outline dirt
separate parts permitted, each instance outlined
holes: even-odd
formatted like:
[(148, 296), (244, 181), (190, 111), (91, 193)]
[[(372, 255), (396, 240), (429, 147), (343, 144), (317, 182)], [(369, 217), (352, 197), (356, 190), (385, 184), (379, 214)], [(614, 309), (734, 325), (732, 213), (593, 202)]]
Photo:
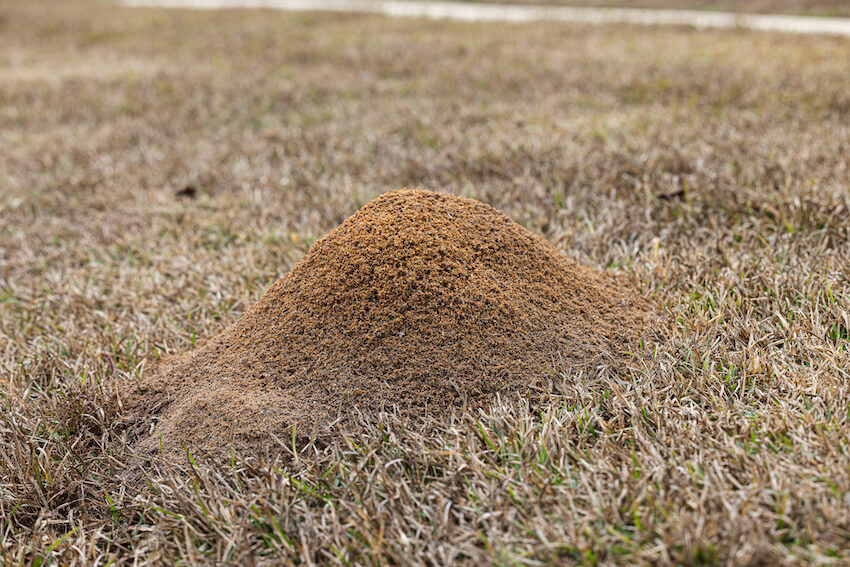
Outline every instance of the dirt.
[(257, 448), (267, 444), (272, 435), (289, 439), (295, 426), (298, 437), (323, 434), (332, 423), (344, 423), (354, 408), (369, 411), (394, 408), (403, 412), (443, 412), (455, 408), (484, 406), (498, 394), (520, 394), (546, 381), (558, 367), (589, 368), (599, 364), (623, 364), (626, 348), (644, 333), (652, 316), (650, 306), (623, 281), (571, 261), (550, 244), (484, 203), (454, 196), (418, 190), (389, 191), (363, 207), (320, 241), (231, 327), (189, 353), (167, 360), (151, 375), (125, 393), (125, 404), (146, 426), (137, 446), (145, 453), (172, 453), (185, 447), (200, 453), (214, 453), (228, 447)]

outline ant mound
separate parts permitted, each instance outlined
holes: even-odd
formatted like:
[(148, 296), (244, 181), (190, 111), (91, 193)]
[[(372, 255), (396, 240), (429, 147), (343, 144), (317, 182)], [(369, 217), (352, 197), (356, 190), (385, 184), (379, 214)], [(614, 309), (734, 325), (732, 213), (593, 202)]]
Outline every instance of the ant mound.
[(176, 454), (184, 446), (200, 453), (217, 453), (230, 447), (261, 448), (276, 437), (316, 435), (355, 407), (367, 411), (392, 408), (412, 414), (486, 405), (498, 393), (522, 393), (550, 376), (559, 364), (578, 369), (621, 359), (628, 343), (638, 339), (653, 319), (650, 306), (619, 280), (571, 261), (550, 244), (484, 203), (454, 196), (418, 190), (389, 191), (363, 207), (320, 241), (231, 327), (194, 350), (166, 361), (125, 397), (125, 404), (148, 424), (137, 445), (143, 452)]

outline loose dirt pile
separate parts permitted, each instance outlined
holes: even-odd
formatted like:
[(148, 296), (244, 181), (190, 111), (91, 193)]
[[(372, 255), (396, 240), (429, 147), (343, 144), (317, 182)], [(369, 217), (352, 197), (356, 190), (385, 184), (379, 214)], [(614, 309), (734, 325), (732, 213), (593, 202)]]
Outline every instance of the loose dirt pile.
[(579, 368), (620, 357), (628, 342), (636, 339), (650, 319), (650, 307), (619, 281), (567, 259), (554, 247), (489, 206), (473, 200), (419, 190), (390, 191), (362, 208), (321, 240), (231, 327), (196, 350), (167, 361), (127, 396), (127, 405), (146, 421), (158, 418), (139, 443), (142, 450), (174, 452), (184, 445), (200, 452), (215, 452), (229, 446), (256, 447), (268, 442), (270, 433), (288, 439), (293, 426), (305, 436), (319, 430), (355, 407), (368, 410), (394, 406), (409, 412), (439, 411), (454, 407), (486, 404), (498, 392), (520, 392), (546, 378), (560, 362)]

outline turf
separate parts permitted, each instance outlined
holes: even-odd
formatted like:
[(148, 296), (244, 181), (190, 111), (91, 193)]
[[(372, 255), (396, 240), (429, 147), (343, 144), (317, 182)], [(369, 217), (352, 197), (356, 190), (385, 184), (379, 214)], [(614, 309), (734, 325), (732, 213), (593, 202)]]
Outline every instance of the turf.
[[(850, 6), (845, 0), (512, 0), (504, 3), (523, 4), (579, 6), (648, 9), (670, 9), (724, 11), (748, 13), (793, 14), (813, 16), (840, 17), (850, 17)], [(497, 0), (465, 0), (475, 2), (494, 2)]]
[[(99, 4), (0, 3), (0, 449), (0, 552), (5, 563), (216, 562), (364, 564), (713, 563), (840, 563), (850, 561), (850, 284), (850, 120), (850, 42), (836, 38), (796, 37), (738, 31), (696, 32), (688, 29), (446, 23), (347, 15), (129, 10)], [(321, 236), (374, 196), (401, 185), (448, 191), (489, 202), (583, 263), (628, 275), (667, 318), (655, 349), (633, 344), (633, 363), (578, 374), (553, 362), (549, 388), (528, 400), (437, 420), (361, 414), (362, 432), (293, 453), (291, 439), (273, 438), (264, 454), (234, 454), (227, 463), (211, 465), (187, 453), (178, 472), (151, 472), (149, 494), (138, 497), (117, 479), (132, 458), (123, 447), (126, 417), (110, 395), (117, 380), (142, 375), (163, 355), (185, 351), (230, 324)]]

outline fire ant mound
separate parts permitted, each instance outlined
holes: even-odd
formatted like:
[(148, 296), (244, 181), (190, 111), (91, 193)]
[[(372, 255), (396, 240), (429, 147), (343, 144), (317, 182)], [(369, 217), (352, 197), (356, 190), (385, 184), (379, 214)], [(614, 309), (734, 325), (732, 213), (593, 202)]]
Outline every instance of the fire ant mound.
[(367, 204), (321, 240), (230, 328), (189, 353), (168, 360), (124, 397), (126, 404), (147, 424), (138, 448), (151, 453), (179, 451), (182, 446), (212, 454), (230, 447), (262, 447), (274, 436), (288, 439), (294, 426), (301, 436), (315, 433), (356, 407), (367, 411), (394, 407), (406, 412), (443, 411), (456, 407), (485, 405), (498, 393), (521, 393), (551, 374), (558, 363), (580, 368), (621, 357), (628, 343), (637, 339), (651, 319), (651, 308), (621, 281), (571, 261), (550, 244), (484, 203), (454, 196), (418, 190), (392, 191)]

